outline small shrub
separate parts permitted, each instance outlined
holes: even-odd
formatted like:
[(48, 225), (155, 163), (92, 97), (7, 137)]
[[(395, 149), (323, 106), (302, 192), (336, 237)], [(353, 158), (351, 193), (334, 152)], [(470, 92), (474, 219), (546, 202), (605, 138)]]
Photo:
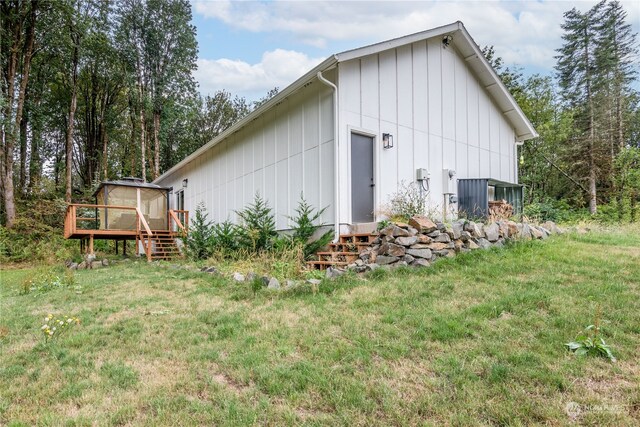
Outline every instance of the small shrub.
[(196, 260), (206, 259), (210, 257), (212, 253), (213, 239), (213, 235), (212, 222), (208, 220), (208, 214), (204, 206), (202, 202), (196, 207), (195, 216), (190, 225), (188, 234), (186, 240), (186, 252), (191, 259)]
[(239, 243), (241, 232), (238, 226), (227, 220), (221, 223), (213, 224), (213, 248), (218, 251), (225, 252), (235, 251), (239, 249)]
[(412, 182), (408, 184), (404, 181), (402, 181), (398, 190), (391, 196), (389, 201), (383, 209), (383, 213), (392, 220), (397, 220), (406, 221), (413, 216), (420, 215), (425, 215), (427, 210), (428, 192), (423, 190), (418, 183)]
[(242, 222), (242, 226), (240, 236), (240, 241), (242, 246), (254, 252), (268, 250), (271, 246), (274, 239), (277, 235), (274, 216), (267, 202), (256, 193), (253, 204), (250, 204), (241, 211), (236, 211)]
[(318, 239), (313, 240), (313, 235), (322, 227), (326, 225), (323, 223), (317, 224), (318, 221), (327, 208), (327, 207), (317, 210), (307, 203), (302, 195), (296, 210), (296, 215), (292, 217), (288, 217), (293, 223), (292, 228), (293, 232), (292, 237), (293, 241), (303, 245), (303, 253), (305, 259), (309, 259), (330, 242), (334, 231), (330, 230), (321, 235)]
[(76, 285), (75, 275), (72, 270), (66, 269), (61, 273), (59, 268), (45, 267), (40, 269), (32, 276), (27, 277), (22, 283), (20, 293), (24, 295), (33, 292), (38, 292), (43, 293), (54, 289), (69, 288), (79, 289), (80, 287)]

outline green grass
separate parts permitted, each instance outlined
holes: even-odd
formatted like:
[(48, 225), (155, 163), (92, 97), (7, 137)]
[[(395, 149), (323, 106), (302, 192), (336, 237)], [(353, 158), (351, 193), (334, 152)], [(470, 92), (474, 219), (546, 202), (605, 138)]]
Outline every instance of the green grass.
[[(122, 263), (105, 269), (76, 272), (76, 286), (20, 295), (23, 281), (37, 270), (2, 270), (0, 301), (0, 425), (390, 425), (606, 425), (619, 426), (640, 424), (640, 234), (623, 228), (612, 234), (565, 235), (542, 241), (516, 244), (504, 250), (479, 251), (439, 262), (427, 270), (378, 271), (364, 278), (350, 275), (320, 285), (318, 294), (305, 287), (286, 292), (253, 291), (251, 284), (239, 285), (211, 275), (143, 263)], [(597, 303), (601, 305), (603, 334), (619, 361), (612, 364), (603, 359), (576, 357), (562, 346), (593, 321)], [(47, 313), (76, 315), (82, 323), (46, 345), (39, 329)], [(578, 415), (565, 409), (571, 401), (581, 405)]]

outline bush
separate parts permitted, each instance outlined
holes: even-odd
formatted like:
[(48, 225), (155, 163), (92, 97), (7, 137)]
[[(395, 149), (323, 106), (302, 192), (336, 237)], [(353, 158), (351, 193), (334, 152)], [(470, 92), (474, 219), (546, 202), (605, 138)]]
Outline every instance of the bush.
[(428, 192), (423, 190), (418, 183), (412, 182), (408, 184), (402, 181), (398, 190), (391, 197), (389, 201), (385, 206), (382, 213), (393, 220), (399, 220), (406, 221), (410, 218), (417, 215), (425, 215), (427, 211)]
[(12, 229), (0, 226), (0, 263), (13, 262), (36, 262), (55, 263), (69, 258), (80, 257), (76, 241), (66, 240), (63, 237), (62, 226), (56, 227), (40, 221), (36, 216), (31, 217), (18, 217)]
[(196, 207), (195, 216), (190, 225), (188, 234), (186, 238), (186, 252), (191, 259), (196, 260), (206, 259), (210, 257), (212, 253), (213, 243), (213, 235), (212, 222), (208, 220), (208, 215), (202, 202)]
[(304, 258), (307, 259), (316, 254), (320, 249), (328, 244), (331, 240), (333, 235), (333, 231), (329, 230), (317, 239), (313, 241), (313, 235), (322, 227), (326, 225), (324, 223), (318, 224), (314, 224), (319, 220), (326, 209), (326, 207), (318, 211), (307, 203), (305, 199), (301, 195), (301, 198), (296, 209), (296, 216), (288, 218), (293, 222), (292, 228), (293, 232), (292, 238), (294, 242), (303, 245), (303, 250)]
[(221, 223), (213, 224), (213, 249), (217, 251), (221, 251), (226, 253), (238, 250), (241, 231), (238, 226), (227, 220)]
[(240, 237), (241, 246), (254, 252), (268, 250), (273, 243), (274, 239), (277, 235), (274, 216), (271, 209), (265, 200), (261, 198), (257, 192), (253, 203), (250, 204), (241, 211), (236, 211), (242, 222)]

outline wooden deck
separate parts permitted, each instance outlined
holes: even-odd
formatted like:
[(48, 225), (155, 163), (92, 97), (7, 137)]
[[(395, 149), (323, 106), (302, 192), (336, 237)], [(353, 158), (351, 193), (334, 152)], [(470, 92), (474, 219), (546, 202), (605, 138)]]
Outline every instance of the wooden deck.
[[(145, 255), (149, 261), (156, 259), (167, 259), (180, 253), (174, 239), (188, 233), (188, 211), (182, 210), (169, 210), (167, 214), (166, 229), (151, 229), (147, 219), (138, 207), (126, 206), (82, 204), (68, 204), (66, 212), (64, 226), (64, 239), (79, 239), (88, 253), (93, 253), (93, 241), (97, 239), (120, 241), (135, 240), (137, 254), (140, 255), (140, 245), (144, 248)], [(99, 218), (99, 211), (104, 212), (105, 217), (109, 212), (118, 213), (123, 217), (127, 217), (131, 221), (117, 222), (109, 226)]]

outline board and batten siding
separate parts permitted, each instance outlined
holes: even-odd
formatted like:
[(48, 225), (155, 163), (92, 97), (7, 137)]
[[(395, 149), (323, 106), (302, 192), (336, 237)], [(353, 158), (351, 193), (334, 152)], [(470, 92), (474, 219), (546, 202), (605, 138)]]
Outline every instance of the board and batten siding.
[[(334, 129), (333, 92), (316, 80), (266, 112), (238, 131), (221, 141), (186, 165), (160, 181), (160, 185), (173, 187), (171, 204), (175, 207), (175, 192), (182, 188), (182, 179), (188, 179), (188, 186), (185, 190), (185, 209), (190, 210), (192, 218), (198, 203), (204, 203), (211, 220), (218, 222), (229, 220), (237, 222), (237, 212), (252, 203), (257, 192), (266, 200), (274, 212), (277, 230), (290, 229), (290, 222), (287, 217), (295, 215), (295, 209), (302, 193), (309, 204), (318, 209), (334, 204)], [(334, 224), (334, 210), (328, 207), (321, 218), (322, 223)]]
[[(434, 38), (344, 62), (339, 63), (339, 161), (341, 181), (340, 210), (341, 222), (349, 222), (351, 217), (350, 172), (350, 132), (359, 132), (375, 135), (375, 206), (379, 209), (399, 187), (402, 182), (409, 183), (415, 180), (416, 168), (427, 168), (431, 174), (430, 185), (430, 209), (437, 213), (443, 204), (442, 168), (455, 169), (458, 178), (491, 178), (511, 182), (517, 182), (515, 133), (513, 128), (472, 73), (465, 61), (453, 48), (443, 48), (440, 38)], [(382, 133), (393, 134), (395, 147), (386, 150), (382, 148)]]

